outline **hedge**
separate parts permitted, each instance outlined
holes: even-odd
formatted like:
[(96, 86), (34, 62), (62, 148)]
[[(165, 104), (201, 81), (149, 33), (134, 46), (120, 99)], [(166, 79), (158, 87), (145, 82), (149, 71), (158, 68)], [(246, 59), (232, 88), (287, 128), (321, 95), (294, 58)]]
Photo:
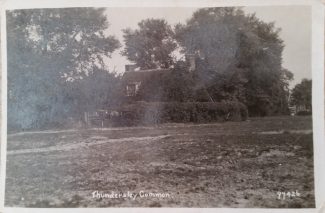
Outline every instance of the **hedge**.
[(196, 123), (218, 122), (229, 121), (242, 121), (247, 119), (248, 115), (247, 107), (243, 104), (239, 102), (138, 102), (121, 107), (119, 118), (114, 118), (114, 123), (120, 125), (128, 125), (126, 126), (141, 125), (154, 124), (171, 122), (176, 123), (182, 122), (183, 123), (191, 122)]
[(313, 112), (309, 111), (303, 110), (305, 111), (298, 111), (296, 114), (296, 115), (301, 116), (309, 116), (313, 114), (311, 113)]

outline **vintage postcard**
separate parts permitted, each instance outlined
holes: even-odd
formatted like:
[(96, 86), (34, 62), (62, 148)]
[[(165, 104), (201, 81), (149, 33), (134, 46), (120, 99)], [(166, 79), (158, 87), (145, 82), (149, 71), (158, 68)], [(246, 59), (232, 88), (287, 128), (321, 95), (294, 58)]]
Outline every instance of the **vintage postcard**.
[(321, 212), (325, 202), (324, 133), (324, 9), (321, 1), (209, 1), (70, 1), (31, 1), (24, 2), (12, 1), (3, 2), (1, 18), (2, 77), (1, 128), (1, 212), (33, 212), (56, 211), (59, 207), (69, 212), (144, 211), (188, 211), (262, 212), (270, 209), (274, 212)]

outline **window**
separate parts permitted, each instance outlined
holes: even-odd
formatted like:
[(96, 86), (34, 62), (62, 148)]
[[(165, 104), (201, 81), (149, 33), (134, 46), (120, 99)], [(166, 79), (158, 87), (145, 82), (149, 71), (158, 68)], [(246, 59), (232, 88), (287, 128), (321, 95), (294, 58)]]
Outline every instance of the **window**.
[(136, 92), (136, 85), (134, 84), (128, 84), (126, 87), (126, 95), (129, 96), (135, 96)]
[(126, 89), (126, 95), (129, 96), (135, 96), (137, 93), (140, 87), (141, 82), (135, 82), (127, 84)]

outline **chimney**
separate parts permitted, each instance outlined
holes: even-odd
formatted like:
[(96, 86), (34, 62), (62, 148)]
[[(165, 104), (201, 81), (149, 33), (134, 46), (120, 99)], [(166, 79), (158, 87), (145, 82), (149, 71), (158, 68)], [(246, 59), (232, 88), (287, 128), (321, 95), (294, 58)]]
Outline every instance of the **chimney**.
[(134, 70), (138, 67), (134, 64), (127, 64), (129, 65), (125, 65), (125, 72), (131, 72), (136, 71)]
[(189, 67), (189, 71), (192, 72), (196, 69), (196, 64), (195, 62), (196, 58), (195, 54), (186, 54), (185, 57), (186, 63), (187, 63)]

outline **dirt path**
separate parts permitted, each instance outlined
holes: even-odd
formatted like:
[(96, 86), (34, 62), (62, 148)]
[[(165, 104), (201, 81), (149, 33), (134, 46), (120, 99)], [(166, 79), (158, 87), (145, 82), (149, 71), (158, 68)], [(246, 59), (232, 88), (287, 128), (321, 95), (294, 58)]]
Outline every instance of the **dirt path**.
[(82, 148), (86, 148), (91, 146), (103, 144), (108, 143), (129, 142), (153, 142), (167, 137), (170, 135), (158, 135), (160, 136), (148, 137), (133, 137), (114, 139), (108, 139), (105, 137), (92, 137), (88, 140), (86, 141), (76, 143), (64, 145), (60, 145), (43, 148), (29, 149), (16, 150), (8, 151), (7, 152), (8, 155), (20, 154), (35, 153), (45, 152), (60, 151), (66, 151), (74, 149)]
[[(170, 127), (168, 128), (180, 128), (178, 127), (187, 128), (197, 127), (214, 126), (218, 126), (222, 125), (219, 123), (199, 124), (194, 124), (174, 123), (166, 123), (168, 124), (163, 124), (151, 127), (146, 126), (128, 127), (119, 127), (99, 128), (93, 128), (85, 129), (87, 132), (87, 130), (94, 131), (104, 131), (102, 132), (109, 131), (115, 131), (136, 130), (140, 130), (144, 129), (148, 130), (153, 129)], [(49, 134), (68, 133), (79, 132), (83, 130), (77, 129), (69, 129), (67, 130), (56, 130), (30, 131), (20, 132), (8, 134), (8, 137), (17, 136), (29, 135), (42, 134)]]
[(73, 129), (69, 129), (71, 130), (58, 130), (54, 131), (56, 130), (39, 131), (35, 131), (21, 132), (16, 133), (8, 134), (8, 137), (15, 136), (31, 135), (38, 134), (49, 134), (62, 133), (77, 132), (81, 130)]
[(306, 130), (289, 130), (273, 131), (269, 131), (253, 132), (256, 134), (266, 135), (270, 135), (287, 134), (312, 134), (313, 132), (313, 130), (312, 129), (308, 129)]

